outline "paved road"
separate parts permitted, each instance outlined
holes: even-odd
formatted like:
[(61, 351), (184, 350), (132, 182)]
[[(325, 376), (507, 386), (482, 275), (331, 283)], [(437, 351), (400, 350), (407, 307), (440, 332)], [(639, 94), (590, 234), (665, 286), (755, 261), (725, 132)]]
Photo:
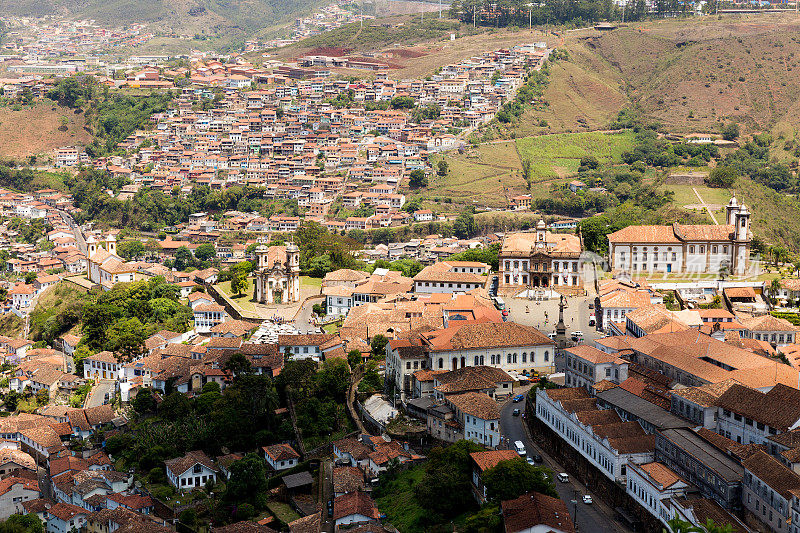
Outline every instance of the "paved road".
[(106, 395), (109, 401), (113, 398), (115, 387), (115, 381), (111, 380), (99, 380), (91, 390), (89, 395), (85, 403), (85, 408), (101, 406), (106, 403)]
[(74, 233), (77, 244), (79, 251), (85, 255), (89, 254), (88, 253), (88, 249), (80, 227), (76, 224), (71, 216), (67, 212), (59, 210), (58, 212), (61, 216), (63, 221), (72, 228)]
[(322, 300), (317, 299), (315, 300), (305, 301), (300, 309), (297, 313), (294, 320), (294, 326), (301, 334), (310, 333), (316, 333), (317, 329), (311, 322), (311, 317), (313, 309), (313, 305), (321, 302)]
[[(588, 533), (606, 533), (626, 532), (630, 530), (614, 519), (614, 512), (610, 507), (598, 500), (597, 495), (592, 493), (582, 484), (570, 476), (570, 483), (555, 482), (555, 487), (560, 497), (566, 504), (568, 509), (573, 517), (577, 516), (576, 523), (578, 531)], [(518, 408), (524, 411), (524, 402), (516, 403), (509, 401), (501, 409), (501, 432), (504, 442), (502, 447), (513, 448), (513, 443), (517, 440), (521, 440), (524, 444), (528, 455), (537, 454), (541, 455), (545, 466), (549, 468), (556, 474), (564, 471), (563, 467), (534, 444), (527, 434), (522, 417), (516, 417), (512, 415), (513, 409)], [(582, 503), (582, 496), (587, 493), (593, 495), (594, 503), (590, 505)], [(577, 499), (577, 505), (570, 502)]]

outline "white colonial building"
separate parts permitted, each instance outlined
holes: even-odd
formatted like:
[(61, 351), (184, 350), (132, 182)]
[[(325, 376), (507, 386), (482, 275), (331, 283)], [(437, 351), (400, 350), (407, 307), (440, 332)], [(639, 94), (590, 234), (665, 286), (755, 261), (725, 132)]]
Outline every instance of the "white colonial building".
[(743, 275), (747, 268), (752, 235), (750, 231), (750, 213), (744, 204), (739, 205), (734, 196), (726, 207), (726, 225), (688, 225), (674, 224), (670, 226), (630, 226), (608, 235), (611, 270), (637, 276), (643, 273), (661, 272), (666, 273), (708, 273), (717, 274), (725, 268), (732, 274)]
[(175, 487), (181, 490), (190, 490), (204, 486), (210, 481), (216, 482), (216, 470), (210, 458), (203, 451), (192, 451), (181, 457), (176, 458), (165, 462), (167, 476), (170, 483)]
[(463, 324), (429, 332), (420, 335), (420, 340), (428, 359), (427, 367), (433, 370), (453, 370), (470, 366), (489, 366), (520, 374), (530, 375), (534, 372), (549, 374), (554, 371), (554, 360), (555, 346), (554, 342), (535, 328), (511, 322), (485, 322)]
[[(626, 482), (628, 465), (632, 463), (643, 464), (654, 460), (654, 439), (652, 435), (647, 435), (636, 421), (623, 421), (613, 409), (601, 410), (596, 407), (585, 406), (581, 411), (573, 411), (564, 407), (564, 403), (579, 405), (584, 402), (570, 402), (570, 400), (592, 400), (586, 389), (582, 388), (539, 389), (536, 394), (536, 416), (557, 435), (563, 439), (606, 477), (615, 482)], [(625, 432), (627, 436), (623, 439), (610, 437), (618, 432)], [(584, 424), (581, 419), (592, 421)]]

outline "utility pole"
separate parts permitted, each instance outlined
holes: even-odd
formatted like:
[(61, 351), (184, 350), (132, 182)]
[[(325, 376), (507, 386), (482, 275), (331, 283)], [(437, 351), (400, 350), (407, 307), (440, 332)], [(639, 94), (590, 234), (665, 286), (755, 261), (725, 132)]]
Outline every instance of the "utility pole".
[(439, 19), (442, 19), (442, 0), (439, 0)]

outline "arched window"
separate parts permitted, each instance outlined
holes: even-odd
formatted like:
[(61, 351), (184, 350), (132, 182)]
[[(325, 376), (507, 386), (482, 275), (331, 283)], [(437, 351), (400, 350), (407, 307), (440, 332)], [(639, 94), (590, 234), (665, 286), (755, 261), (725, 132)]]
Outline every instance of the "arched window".
[(526, 363), (527, 361), (527, 354), (528, 353), (524, 352), (522, 354), (522, 363)]
[(546, 350), (544, 353), (544, 361), (547, 362), (549, 361), (549, 351)]

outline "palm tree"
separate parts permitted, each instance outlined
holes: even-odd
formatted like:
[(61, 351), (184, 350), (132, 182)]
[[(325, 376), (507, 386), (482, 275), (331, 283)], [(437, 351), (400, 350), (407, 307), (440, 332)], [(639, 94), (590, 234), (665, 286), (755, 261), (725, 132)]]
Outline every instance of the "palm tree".
[(771, 282), (769, 288), (770, 297), (773, 305), (777, 302), (777, 297), (782, 287), (781, 282), (779, 278), (774, 278)]

